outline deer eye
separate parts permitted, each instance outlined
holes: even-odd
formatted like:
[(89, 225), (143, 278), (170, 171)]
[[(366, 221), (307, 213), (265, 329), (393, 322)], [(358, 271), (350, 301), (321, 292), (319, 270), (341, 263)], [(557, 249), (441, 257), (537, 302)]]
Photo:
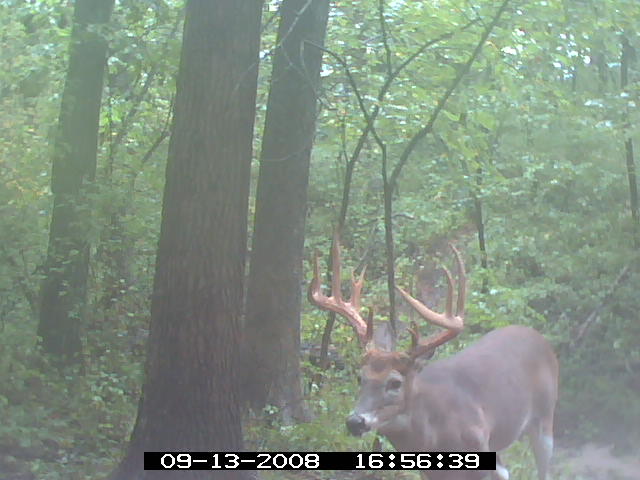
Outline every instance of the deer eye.
[(402, 383), (402, 381), (398, 379), (392, 379), (387, 382), (386, 389), (389, 390), (397, 390), (401, 387)]

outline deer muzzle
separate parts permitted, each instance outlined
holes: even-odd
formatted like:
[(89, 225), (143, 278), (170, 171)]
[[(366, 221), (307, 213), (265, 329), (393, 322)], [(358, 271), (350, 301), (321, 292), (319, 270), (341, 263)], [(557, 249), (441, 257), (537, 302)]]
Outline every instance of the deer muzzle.
[(349, 433), (355, 436), (360, 436), (365, 433), (370, 429), (367, 424), (366, 420), (363, 416), (353, 413), (347, 417), (346, 422), (347, 429)]

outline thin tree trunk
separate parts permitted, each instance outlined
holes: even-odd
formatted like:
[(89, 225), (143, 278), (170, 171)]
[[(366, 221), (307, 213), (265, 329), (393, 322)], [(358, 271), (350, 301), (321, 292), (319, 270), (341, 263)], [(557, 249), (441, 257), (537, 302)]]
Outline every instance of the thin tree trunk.
[(245, 358), (247, 362), (245, 388), (246, 396), (254, 408), (261, 408), (268, 404), (278, 406), (284, 422), (306, 418), (302, 400), (301, 375), (299, 361), (302, 270), (309, 164), (315, 129), (317, 92), (323, 52), (306, 42), (323, 45), (325, 36), (330, 0), (285, 0), (280, 7), (280, 22), (266, 116), (256, 197), (256, 209), (247, 298), (245, 332)]
[[(388, 172), (387, 149), (386, 145), (380, 139), (379, 146), (381, 149), (381, 154), (383, 189), (384, 219), (385, 241), (385, 250), (387, 285), (387, 291), (389, 302), (389, 324), (395, 335), (397, 331), (397, 324), (395, 298), (395, 252), (393, 236), (393, 200), (394, 186), (389, 183)], [(376, 133), (376, 138), (379, 138)]]
[[(633, 144), (633, 140), (630, 137), (625, 140), (625, 153), (629, 190), (630, 205), (634, 243), (635, 248), (640, 247), (640, 218), (637, 179)], [(624, 36), (622, 40), (621, 73), (621, 89), (627, 89), (628, 81), (629, 64), (634, 55), (632, 48), (626, 36)], [(625, 111), (625, 117), (628, 122), (628, 112)]]
[(481, 292), (484, 294), (488, 293), (488, 256), (486, 244), (484, 216), (483, 212), (482, 191), (483, 171), (482, 166), (478, 166), (476, 170), (476, 183), (475, 192), (472, 192), (472, 198), (474, 205), (474, 212), (473, 216), (477, 231), (478, 245), (480, 253), (480, 260), (482, 271), (482, 281)]
[[(262, 0), (189, 0), (187, 7), (174, 119), (167, 166), (161, 228), (151, 310), (151, 322), (145, 384), (136, 422), (126, 456), (112, 478), (120, 480), (150, 480), (158, 477), (157, 472), (143, 470), (143, 451), (234, 451), (242, 449), (241, 408), (238, 392), (240, 329), (246, 249), (249, 184), (258, 66), (259, 37)], [(250, 472), (171, 471), (161, 474), (166, 479), (251, 479)]]
[[(472, 188), (470, 194), (473, 204), (472, 216), (474, 224), (476, 228), (479, 252), (480, 252), (480, 262), (482, 270), (482, 278), (481, 293), (487, 293), (488, 289), (488, 257), (485, 232), (485, 222), (484, 218), (482, 197), (483, 193), (483, 169), (479, 159), (476, 159), (478, 163), (475, 173), (475, 187)], [(467, 161), (463, 157), (460, 160), (461, 167), (465, 177), (470, 178), (471, 175)]]
[(45, 273), (41, 288), (41, 302), (38, 332), (45, 352), (53, 354), (66, 361), (78, 361), (81, 353), (80, 328), (85, 303), (89, 256), (89, 237), (91, 210), (89, 198), (90, 186), (95, 177), (99, 120), (107, 46), (105, 38), (101, 35), (99, 25), (108, 22), (113, 5), (113, 0), (78, 0), (75, 5), (69, 64), (62, 100), (58, 131), (55, 143), (52, 172), (53, 208)]

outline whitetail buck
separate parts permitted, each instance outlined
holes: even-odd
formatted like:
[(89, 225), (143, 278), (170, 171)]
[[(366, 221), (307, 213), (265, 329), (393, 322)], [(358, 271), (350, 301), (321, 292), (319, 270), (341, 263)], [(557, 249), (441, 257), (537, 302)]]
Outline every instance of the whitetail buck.
[[(361, 373), (361, 391), (356, 407), (346, 421), (347, 429), (356, 436), (373, 429), (386, 436), (398, 451), (502, 451), (526, 433), (530, 438), (540, 480), (545, 480), (553, 448), (553, 417), (557, 397), (558, 363), (551, 346), (541, 334), (526, 326), (509, 326), (492, 331), (470, 346), (455, 355), (426, 365), (420, 359), (430, 358), (436, 348), (457, 336), (463, 330), (466, 282), (464, 264), (458, 251), (451, 245), (457, 262), (459, 283), (455, 315), (453, 311), (454, 279), (445, 267), (448, 289), (445, 312), (441, 314), (431, 310), (399, 287), (399, 292), (424, 320), (447, 330), (421, 339), (416, 326), (412, 324), (412, 346), (408, 353), (393, 351), (393, 342), (372, 342), (373, 326), (371, 310), (366, 322), (360, 314), (360, 301), (364, 272), (358, 278), (352, 277), (352, 295), (348, 302), (341, 295), (339, 238), (334, 238), (331, 295), (322, 294), (317, 253), (314, 260), (314, 276), (309, 289), (309, 300), (319, 308), (332, 311), (346, 318), (355, 330), (365, 351)], [(506, 480), (510, 476), (498, 458), (497, 471), (421, 472), (423, 478), (438, 479), (480, 479), (490, 474), (493, 479)]]

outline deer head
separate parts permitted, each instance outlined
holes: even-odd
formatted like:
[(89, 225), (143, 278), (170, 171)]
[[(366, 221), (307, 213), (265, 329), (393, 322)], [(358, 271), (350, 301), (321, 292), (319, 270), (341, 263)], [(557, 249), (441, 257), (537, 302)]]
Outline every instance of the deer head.
[(411, 397), (412, 377), (416, 370), (416, 361), (420, 358), (428, 358), (432, 356), (436, 348), (458, 335), (463, 329), (464, 307), (466, 287), (465, 269), (460, 253), (454, 246), (450, 245), (456, 259), (460, 284), (457, 297), (455, 314), (453, 308), (453, 295), (455, 283), (449, 269), (443, 267), (448, 283), (448, 291), (445, 309), (443, 313), (433, 311), (398, 286), (398, 291), (417, 313), (428, 322), (446, 330), (421, 339), (416, 323), (412, 323), (410, 330), (412, 341), (408, 352), (395, 351), (395, 333), (387, 323), (383, 323), (384, 334), (374, 336), (373, 325), (373, 312), (370, 308), (366, 322), (361, 313), (361, 295), (364, 282), (364, 269), (358, 277), (352, 272), (351, 299), (343, 299), (341, 288), (341, 264), (339, 238), (337, 233), (334, 237), (332, 252), (332, 266), (331, 293), (328, 297), (322, 292), (319, 272), (318, 253), (314, 256), (313, 269), (314, 275), (309, 288), (309, 301), (322, 309), (332, 311), (346, 319), (353, 328), (364, 351), (360, 378), (361, 388), (358, 402), (346, 421), (349, 432), (357, 436), (374, 428), (384, 433), (385, 427), (396, 428), (401, 413), (407, 410)]

